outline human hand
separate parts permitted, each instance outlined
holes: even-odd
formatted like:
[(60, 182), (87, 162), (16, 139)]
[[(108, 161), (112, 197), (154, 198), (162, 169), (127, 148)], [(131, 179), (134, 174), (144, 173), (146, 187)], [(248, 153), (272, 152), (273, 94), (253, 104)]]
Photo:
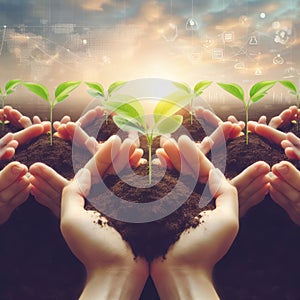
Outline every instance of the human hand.
[(258, 161), (251, 165), (238, 175), (231, 180), (231, 184), (232, 184), (236, 187), (238, 192), (239, 208), (239, 215), (240, 217), (244, 216), (249, 209), (254, 206), (258, 204), (263, 200), (265, 196), (269, 191), (269, 183), (270, 179), (268, 175), (270, 171), (270, 166), (266, 163), (262, 161)]
[[(75, 128), (79, 128), (82, 129), (91, 123), (96, 119), (104, 115), (104, 110), (99, 106), (96, 107), (88, 111), (83, 115), (75, 122), (71, 122), (71, 118), (69, 116), (65, 116), (60, 120), (62, 121), (54, 121), (53, 126), (56, 131), (54, 135), (67, 140), (73, 140), (74, 134), (74, 130), (71, 129)], [(67, 125), (69, 123), (73, 123), (72, 127), (68, 128)]]
[(267, 125), (275, 129), (279, 129), (280, 127), (284, 127), (285, 125), (289, 125), (292, 121), (296, 120), (298, 112), (298, 110), (296, 106), (292, 106), (287, 109), (283, 110), (279, 115), (274, 117), (267, 123), (267, 119), (266, 116), (261, 116), (258, 121), (259, 124)]
[(5, 168), (0, 171), (0, 225), (7, 221), (13, 211), (27, 199), (31, 188), (30, 182), (26, 175), (28, 170), (26, 166), (18, 162), (15, 161), (8, 164)]
[(62, 191), (65, 186), (70, 182), (55, 171), (50, 167), (40, 162), (37, 162), (30, 166), (29, 170), (31, 175), (29, 178), (31, 185), (32, 185), (30, 193), (34, 196), (36, 201), (42, 205), (47, 207), (53, 212), (56, 217), (60, 218), (61, 199)]
[(150, 272), (161, 299), (219, 299), (212, 283), (212, 270), (214, 266), (226, 253), (230, 247), (238, 231), (238, 199), (236, 189), (229, 183), (221, 172), (217, 169), (211, 169), (209, 172), (208, 182), (210, 190), (216, 199), (216, 209), (209, 211), (204, 211), (200, 214), (202, 222), (195, 228), (189, 230), (182, 233), (179, 240), (175, 244), (170, 247), (165, 259), (161, 258), (157, 258), (151, 263)]
[[(106, 218), (95, 211), (86, 211), (84, 208), (84, 198), (88, 195), (91, 185), (91, 172), (87, 169), (81, 169), (76, 175), (73, 181), (63, 190), (61, 216), (61, 231), (68, 245), (76, 257), (85, 265), (87, 272), (87, 282), (80, 299), (139, 299), (141, 293), (149, 274), (148, 263), (143, 259), (139, 257), (135, 258), (130, 247), (115, 229), (107, 224)], [(109, 161), (110, 151), (106, 157), (99, 156), (98, 159), (104, 159), (103, 162), (98, 161), (99, 170), (100, 176), (104, 176), (108, 166), (112, 164), (112, 160)]]
[(300, 178), (300, 171), (295, 168), (292, 164), (286, 161), (279, 162), (281, 163), (273, 165), (272, 169), (273, 175), (270, 179), (270, 195), (273, 200), (285, 210), (289, 215), (291, 219), (295, 224), (300, 225), (300, 190), (299, 186)]
[(0, 118), (2, 121), (7, 120), (17, 128), (22, 129), (27, 128), (33, 125), (37, 124), (42, 125), (44, 129), (43, 133), (50, 131), (50, 127), (51, 125), (49, 121), (41, 121), (39, 117), (38, 116), (34, 116), (32, 122), (29, 117), (25, 116), (22, 115), (22, 113), (15, 109), (14, 109), (10, 106), (4, 106), (4, 108), (0, 110)]
[(166, 140), (163, 145), (163, 148), (156, 149), (156, 153), (159, 159), (161, 164), (166, 166), (170, 169), (174, 168), (181, 172), (185, 174), (189, 174), (194, 176), (201, 182), (206, 182), (208, 177), (209, 172), (213, 167), (212, 163), (207, 159), (205, 155), (200, 149), (197, 144), (187, 136), (183, 135), (178, 138), (178, 143), (173, 139)]
[(299, 138), (295, 135), (292, 133), (287, 133), (286, 135), (286, 139), (281, 141), (281, 146), (285, 149), (285, 153), (289, 159), (296, 159), (300, 160), (300, 138)]
[(14, 156), (15, 152), (16, 147), (17, 149), (18, 143), (15, 139), (14, 141), (14, 137), (12, 133), (8, 133), (0, 139), (0, 159), (10, 159)]

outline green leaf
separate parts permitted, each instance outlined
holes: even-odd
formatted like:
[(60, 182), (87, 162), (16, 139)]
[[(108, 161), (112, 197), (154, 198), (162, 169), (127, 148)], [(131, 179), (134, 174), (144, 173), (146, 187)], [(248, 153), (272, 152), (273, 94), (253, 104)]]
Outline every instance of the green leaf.
[(17, 86), (21, 84), (22, 80), (16, 79), (12, 80), (11, 80), (7, 82), (5, 86), (5, 90), (7, 95), (11, 94)]
[(94, 98), (102, 97), (103, 99), (104, 95), (102, 95), (97, 91), (91, 89), (87, 91), (88, 94)]
[(108, 91), (108, 96), (111, 96), (112, 93), (117, 91), (118, 90), (128, 82), (125, 81), (118, 81), (113, 83), (109, 86)]
[(114, 121), (117, 126), (124, 131), (130, 131), (132, 130), (137, 131), (144, 135), (146, 135), (146, 132), (144, 128), (139, 125), (141, 124), (136, 123), (135, 120), (130, 120), (125, 117), (118, 115), (113, 116), (113, 118)]
[(175, 132), (181, 125), (183, 120), (183, 116), (179, 115), (173, 115), (175, 116), (161, 118), (161, 121), (156, 125), (154, 130), (153, 131), (154, 136), (160, 135), (163, 134), (167, 134)]
[(211, 85), (212, 81), (201, 81), (197, 83), (194, 88), (194, 94), (197, 96), (201, 95), (206, 88)]
[(176, 81), (172, 82), (176, 87), (183, 91), (184, 91), (188, 94), (192, 93), (191, 92), (191, 89), (189, 85), (187, 83), (181, 82), (174, 82)]
[(85, 82), (85, 84), (92, 90), (88, 91), (90, 95), (94, 95), (92, 94), (90, 93), (92, 92), (98, 96), (100, 96), (104, 97), (105, 95), (104, 87), (99, 83), (97, 82)]
[(61, 102), (69, 96), (69, 94), (79, 86), (81, 82), (79, 81), (70, 81), (68, 82), (64, 82), (62, 83), (56, 88), (55, 93), (55, 101), (57, 102)]
[(171, 116), (177, 112), (181, 109), (186, 107), (191, 101), (194, 96), (193, 94), (186, 94), (183, 90), (179, 90), (169, 95), (165, 98), (159, 101), (155, 107), (153, 114), (154, 114), (154, 119), (157, 124), (163, 116)]
[(25, 82), (27, 83), (23, 83), (23, 87), (24, 86), (29, 90), (40, 97), (45, 100), (50, 104), (49, 93), (48, 89), (44, 86), (45, 85), (29, 82)]
[(0, 87), (0, 95), (2, 95), (2, 89)]
[(292, 82), (288, 80), (283, 80), (278, 82), (283, 85), (283, 86), (287, 88), (296, 94), (298, 93), (298, 90), (295, 84)]
[(226, 91), (240, 100), (244, 102), (244, 91), (240, 85), (233, 83), (229, 84), (223, 83), (217, 83), (218, 85)]
[[(260, 95), (261, 95), (265, 96), (268, 91), (275, 85), (276, 81), (262, 81), (253, 85), (250, 91), (250, 99), (252, 102), (256, 102), (261, 99)], [(255, 101), (253, 100), (254, 98), (255, 100)]]

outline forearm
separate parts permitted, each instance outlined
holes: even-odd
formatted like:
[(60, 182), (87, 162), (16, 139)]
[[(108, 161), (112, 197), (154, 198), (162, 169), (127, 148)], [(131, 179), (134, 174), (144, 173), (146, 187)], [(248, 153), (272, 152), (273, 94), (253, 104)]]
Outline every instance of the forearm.
[(220, 300), (213, 285), (212, 280), (211, 274), (206, 272), (193, 271), (189, 270), (173, 270), (170, 272), (157, 274), (157, 276), (152, 276), (154, 282), (160, 297), (163, 300), (216, 300)]
[(89, 299), (98, 300), (108, 300), (112, 299), (129, 300), (138, 300), (145, 284), (148, 274), (145, 272), (139, 272), (124, 270), (120, 269), (108, 270), (93, 273), (88, 275), (87, 281), (84, 289), (81, 295), (80, 300), (91, 300)]

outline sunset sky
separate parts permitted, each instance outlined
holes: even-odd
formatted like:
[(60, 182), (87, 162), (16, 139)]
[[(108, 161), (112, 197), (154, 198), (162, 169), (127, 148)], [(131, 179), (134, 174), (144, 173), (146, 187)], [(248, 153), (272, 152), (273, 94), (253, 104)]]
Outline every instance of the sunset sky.
[(300, 71), (300, 23), (300, 0), (281, 0), (277, 1), (261, 0), (240, 1), (236, 0), (169, 0), (165, 1), (159, 0), (140, 1), (136, 0), (14, 0), (0, 0), (0, 59), (1, 67), (0, 78), (1, 82), (17, 77), (55, 85), (62, 80), (78, 80), (98, 81), (106, 85), (118, 80), (131, 80), (139, 78), (155, 77), (187, 82), (190, 86), (201, 80), (234, 82), (248, 85), (259, 80), (288, 78), (298, 83)]

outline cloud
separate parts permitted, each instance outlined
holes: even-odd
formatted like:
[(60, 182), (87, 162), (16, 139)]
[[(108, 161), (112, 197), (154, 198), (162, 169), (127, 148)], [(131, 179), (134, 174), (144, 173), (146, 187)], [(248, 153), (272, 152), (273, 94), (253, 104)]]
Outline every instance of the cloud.
[(104, 9), (103, 7), (106, 5), (111, 5), (112, 3), (112, 1), (110, 0), (89, 0), (85, 1), (73, 1), (71, 2), (76, 2), (84, 9), (90, 11), (103, 11)]

